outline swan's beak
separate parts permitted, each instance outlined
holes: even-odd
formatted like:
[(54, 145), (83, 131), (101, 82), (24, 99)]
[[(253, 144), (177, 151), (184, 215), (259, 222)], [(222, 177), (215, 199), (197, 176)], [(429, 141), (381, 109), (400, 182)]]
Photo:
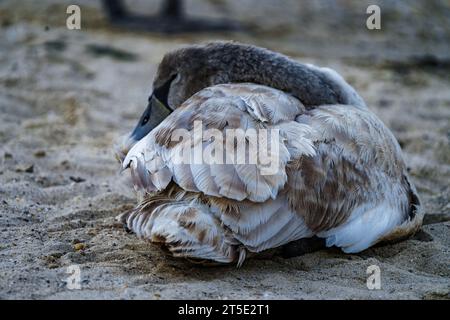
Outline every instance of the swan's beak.
[(142, 115), (137, 125), (129, 137), (136, 142), (140, 140), (148, 134), (152, 130), (162, 122), (172, 111), (170, 108), (162, 103), (152, 94), (149, 99), (148, 105), (146, 109)]
[(122, 138), (115, 146), (115, 155), (118, 160), (122, 163), (131, 148), (140, 140), (146, 136), (149, 132), (163, 121), (172, 111), (169, 107), (166, 106), (162, 103), (152, 94), (149, 99), (148, 105), (146, 109), (142, 115), (137, 125), (133, 131), (130, 135)]

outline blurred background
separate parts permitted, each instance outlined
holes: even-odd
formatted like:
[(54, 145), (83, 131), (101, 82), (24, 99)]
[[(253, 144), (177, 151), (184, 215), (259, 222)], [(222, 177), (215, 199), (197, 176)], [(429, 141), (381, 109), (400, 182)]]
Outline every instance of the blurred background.
[[(293, 0), (276, 1), (272, 0), (175, 0), (186, 18), (205, 18), (210, 21), (232, 20), (249, 31), (244, 33), (239, 32), (223, 37), (255, 42), (268, 46), (280, 46), (283, 50), (298, 54), (312, 54), (327, 57), (354, 57), (365, 58), (372, 57), (397, 58), (414, 54), (418, 55), (429, 53), (443, 57), (448, 51), (450, 32), (450, 2), (446, 0), (432, 0), (428, 1), (416, 0), (385, 0), (313, 0), (309, 1)], [(120, 2), (131, 14), (155, 16), (167, 7), (173, 0), (80, 0), (75, 2), (70, 0), (20, 1), (2, 0), (0, 6), (3, 27), (22, 23), (43, 25), (52, 28), (65, 27), (66, 9), (69, 4), (78, 4), (82, 10), (82, 30), (86, 32), (117, 32), (126, 28), (111, 29), (108, 20), (108, 11), (102, 4), (109, 2)], [(382, 30), (370, 31), (364, 26), (367, 18), (366, 9), (371, 4), (379, 5), (382, 12)], [(204, 34), (199, 39), (216, 39), (218, 35)], [(199, 37), (185, 38), (186, 42), (193, 41)], [(163, 37), (167, 40), (173, 40), (173, 37)], [(155, 37), (159, 28), (155, 27)]]
[[(180, 0), (184, 20), (163, 0), (124, 0), (123, 4), (135, 21), (112, 15), (101, 0), (0, 0), (0, 239), (0, 298), (190, 298), (416, 298), (423, 299), (448, 298), (450, 283), (449, 259), (450, 177), (450, 0), (282, 0)], [(136, 199), (125, 175), (121, 176), (111, 148), (115, 140), (132, 129), (145, 107), (157, 65), (167, 51), (188, 44), (219, 39), (246, 42), (284, 53), (299, 61), (333, 68), (358, 90), (369, 106), (391, 129), (403, 148), (406, 161), (427, 213), (426, 225), (416, 238), (391, 247), (370, 249), (362, 254), (346, 256), (331, 250), (287, 260), (250, 261), (243, 270), (199, 270), (164, 256), (156, 248), (127, 234), (114, 221), (113, 217), (136, 204)], [(365, 266), (373, 263), (380, 264), (388, 279), (383, 282), (383, 291), (371, 292), (365, 288)], [(83, 290), (69, 291), (64, 286), (65, 268), (72, 264), (81, 265), (83, 272)], [(70, 3), (81, 7), (81, 30), (66, 29), (67, 7)], [(374, 3), (381, 8), (381, 30), (368, 30), (366, 8)]]

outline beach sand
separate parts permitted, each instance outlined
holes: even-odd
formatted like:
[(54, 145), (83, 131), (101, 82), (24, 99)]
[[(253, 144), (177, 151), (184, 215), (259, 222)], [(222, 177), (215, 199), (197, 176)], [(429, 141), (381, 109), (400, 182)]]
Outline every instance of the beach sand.
[[(248, 34), (167, 36), (111, 30), (96, 3), (80, 0), (82, 11), (82, 31), (65, 29), (65, 8), (70, 1), (8, 1), (0, 2), (0, 192), (0, 299), (338, 299), (450, 299), (450, 51), (449, 10), (433, 6), (439, 1), (426, 1), (430, 5), (417, 18), (401, 6), (386, 8), (385, 29), (375, 34), (365, 28), (365, 8), (361, 1), (347, 1), (348, 8), (318, 8), (290, 1), (296, 10), (278, 7), (269, 1), (241, 1), (242, 9), (234, 1), (197, 1), (188, 5), (188, 14), (224, 15), (262, 27)], [(126, 232), (113, 218), (136, 205), (137, 199), (126, 172), (121, 175), (112, 148), (114, 141), (132, 129), (146, 105), (156, 67), (165, 52), (184, 44), (204, 41), (210, 39), (233, 39), (264, 46), (287, 54), (300, 61), (334, 68), (357, 89), (368, 105), (391, 129), (403, 148), (405, 159), (426, 211), (425, 224), (413, 238), (396, 244), (372, 248), (357, 254), (345, 254), (333, 248), (288, 259), (276, 256), (247, 260), (240, 270), (233, 266), (205, 268), (168, 256), (157, 247)], [(367, 289), (367, 268), (372, 265), (379, 266), (381, 273), (381, 290)], [(70, 268), (75, 265), (80, 269), (81, 289), (69, 289), (66, 282)], [(142, 1), (131, 1), (138, 7), (146, 8)], [(425, 1), (407, 1), (413, 7), (419, 3)], [(405, 17), (415, 21), (406, 27)], [(436, 20), (430, 24), (427, 12)], [(270, 16), (267, 22), (260, 17)]]

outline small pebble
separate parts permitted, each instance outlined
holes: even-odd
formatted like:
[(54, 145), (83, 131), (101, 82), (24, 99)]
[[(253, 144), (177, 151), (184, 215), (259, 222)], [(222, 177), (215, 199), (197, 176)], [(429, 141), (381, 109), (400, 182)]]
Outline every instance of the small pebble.
[(80, 183), (86, 181), (84, 178), (71, 176), (70, 175), (69, 179), (76, 183)]
[(83, 243), (77, 243), (73, 246), (75, 250), (76, 251), (84, 250), (86, 247), (87, 246)]
[(35, 157), (40, 158), (44, 157), (46, 156), (46, 152), (43, 150), (39, 150), (35, 152), (34, 155)]
[(17, 166), (15, 170), (16, 172), (20, 172), (33, 173), (34, 171), (34, 166), (32, 163), (31, 165), (27, 165)]

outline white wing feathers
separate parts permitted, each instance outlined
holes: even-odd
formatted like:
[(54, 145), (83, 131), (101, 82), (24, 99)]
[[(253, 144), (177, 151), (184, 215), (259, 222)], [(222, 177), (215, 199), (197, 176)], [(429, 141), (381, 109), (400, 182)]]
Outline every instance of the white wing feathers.
[[(172, 180), (186, 191), (201, 192), (209, 196), (223, 197), (239, 201), (246, 199), (256, 202), (263, 202), (270, 198), (274, 199), (287, 180), (285, 165), (294, 157), (315, 154), (309, 126), (295, 122), (295, 117), (305, 110), (298, 100), (278, 90), (254, 84), (243, 84), (235, 85), (229, 84), (216, 86), (202, 90), (187, 101), (129, 151), (123, 163), (124, 168), (130, 166), (135, 187), (139, 189), (143, 188), (150, 192), (163, 190)], [(192, 154), (181, 163), (174, 160), (180, 158), (180, 152), (187, 149), (200, 150), (203, 155), (212, 141), (195, 135), (195, 121), (201, 121), (202, 130), (215, 129), (223, 136), (224, 160), (228, 160), (235, 156), (234, 160), (219, 164), (203, 161), (198, 162)], [(236, 146), (234, 139), (228, 139), (224, 133), (228, 129), (254, 129), (257, 134), (257, 139), (245, 138), (246, 146), (244, 150)], [(189, 139), (167, 143), (176, 129), (184, 129)], [(252, 150), (257, 150), (256, 163), (248, 160), (254, 155)], [(257, 130), (266, 129), (263, 135)], [(268, 166), (273, 166), (269, 173)], [(270, 147), (257, 147), (262, 145)], [(267, 160), (266, 164), (261, 159)]]

